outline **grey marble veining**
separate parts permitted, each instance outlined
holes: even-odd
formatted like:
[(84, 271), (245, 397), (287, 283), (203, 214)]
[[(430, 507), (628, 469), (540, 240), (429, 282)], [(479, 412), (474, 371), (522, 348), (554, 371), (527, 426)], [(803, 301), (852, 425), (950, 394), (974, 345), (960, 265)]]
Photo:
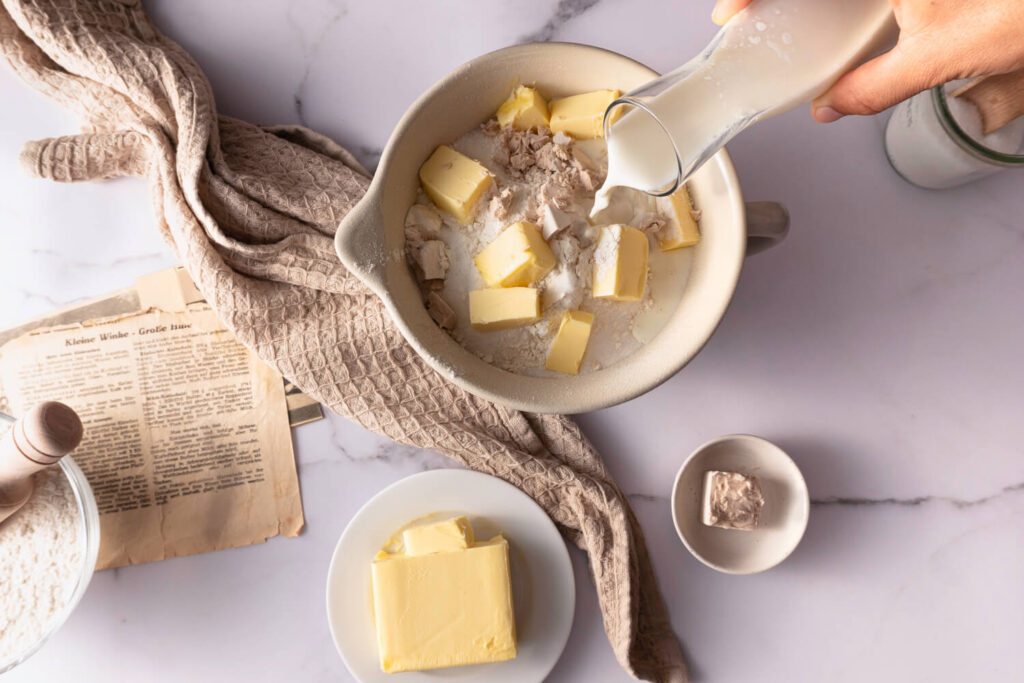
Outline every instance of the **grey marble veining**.
[(548, 21), (539, 29), (520, 38), (519, 42), (525, 43), (549, 41), (556, 37), (558, 33), (566, 23), (578, 17), (597, 4), (601, 0), (558, 0)]
[(884, 506), (888, 505), (914, 507), (932, 503), (939, 503), (951, 505), (954, 509), (963, 509), (983, 505), (1005, 497), (1024, 493), (1024, 481), (1016, 484), (1005, 486), (997, 492), (982, 497), (966, 499), (946, 496), (924, 495), (908, 498), (870, 498), (841, 496), (835, 496), (819, 499), (812, 499), (812, 505), (833, 506)]
[(304, 115), (304, 110), (303, 100), (312, 66), (319, 54), (322, 43), (328, 36), (331, 30), (347, 13), (347, 4), (342, 0), (330, 0), (324, 11), (324, 16), (320, 17), (313, 31), (313, 35), (307, 35), (307, 22), (298, 22), (295, 16), (295, 12), (308, 12), (310, 3), (288, 3), (288, 8), (286, 14), (287, 24), (299, 37), (303, 55), (303, 67), (302, 74), (293, 97), (297, 119), (303, 125), (309, 125)]

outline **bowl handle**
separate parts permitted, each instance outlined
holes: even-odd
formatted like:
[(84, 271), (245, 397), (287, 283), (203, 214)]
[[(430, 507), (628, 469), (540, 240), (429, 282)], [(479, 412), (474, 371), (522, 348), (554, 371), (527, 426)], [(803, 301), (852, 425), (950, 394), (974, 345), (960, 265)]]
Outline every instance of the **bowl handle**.
[(760, 201), (759, 202), (746, 202), (747, 242), (746, 256), (750, 256), (771, 248), (781, 242), (789, 232), (789, 214), (785, 207), (776, 202)]
[(384, 240), (381, 207), (372, 184), (369, 191), (346, 215), (340, 223), (335, 236), (335, 248), (338, 256), (344, 266), (379, 296), (383, 296), (385, 290), (386, 266), (387, 258)]

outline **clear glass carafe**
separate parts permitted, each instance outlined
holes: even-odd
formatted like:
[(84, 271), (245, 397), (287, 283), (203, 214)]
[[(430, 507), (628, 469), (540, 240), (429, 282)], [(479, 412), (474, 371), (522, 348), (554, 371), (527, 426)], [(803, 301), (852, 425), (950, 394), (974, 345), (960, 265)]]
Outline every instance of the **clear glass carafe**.
[(756, 122), (810, 100), (825, 91), (842, 73), (891, 42), (895, 30), (890, 0), (757, 0), (727, 23), (704, 50), (690, 62), (613, 102), (604, 116), (608, 146), (609, 174), (602, 192), (616, 186), (627, 186), (660, 195), (669, 194), (736, 134)]

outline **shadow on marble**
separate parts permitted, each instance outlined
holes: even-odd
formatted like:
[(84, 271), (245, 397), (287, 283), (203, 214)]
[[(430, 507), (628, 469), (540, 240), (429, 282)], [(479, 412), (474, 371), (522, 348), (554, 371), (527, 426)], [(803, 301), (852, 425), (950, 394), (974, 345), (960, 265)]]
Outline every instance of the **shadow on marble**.
[[(843, 482), (861, 478), (862, 471), (869, 466), (853, 457), (839, 455), (842, 449), (836, 444), (808, 437), (778, 437), (770, 440), (784, 450), (798, 466), (807, 484), (811, 500), (811, 510), (807, 529), (803, 539), (790, 556), (780, 566), (789, 570), (804, 571), (830, 564), (830, 560), (838, 555), (840, 549), (857, 542), (858, 534), (850, 535), (851, 529), (847, 526), (842, 533), (837, 533), (834, 524), (842, 521), (833, 516), (821, 514), (820, 496), (823, 492), (843, 490)], [(859, 530), (868, 536), (872, 533), (867, 527)]]

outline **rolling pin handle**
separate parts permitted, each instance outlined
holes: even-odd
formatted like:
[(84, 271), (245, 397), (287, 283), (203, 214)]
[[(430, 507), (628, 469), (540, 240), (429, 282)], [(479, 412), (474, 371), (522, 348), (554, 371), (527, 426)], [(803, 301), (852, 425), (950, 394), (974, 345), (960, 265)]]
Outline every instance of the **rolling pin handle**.
[(33, 490), (32, 475), (41, 470), (58, 462), (62, 457), (75, 449), (81, 441), (83, 433), (82, 423), (76, 412), (68, 406), (58, 402), (48, 401), (37, 405), (12, 425), (10, 429), (0, 440), (0, 523), (12, 515), (27, 501)]

